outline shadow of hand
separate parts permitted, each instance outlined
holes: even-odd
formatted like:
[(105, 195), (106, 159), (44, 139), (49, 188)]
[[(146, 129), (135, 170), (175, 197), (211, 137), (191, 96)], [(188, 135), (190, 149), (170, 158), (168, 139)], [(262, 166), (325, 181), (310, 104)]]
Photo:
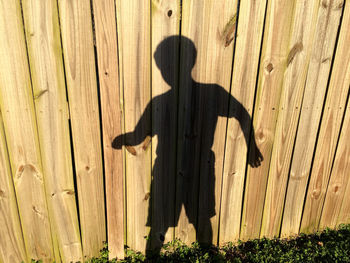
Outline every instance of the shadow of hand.
[(248, 162), (251, 166), (251, 167), (255, 168), (260, 166), (262, 161), (264, 160), (262, 155), (254, 140), (251, 148), (249, 154), (248, 158)]
[(115, 149), (121, 149), (123, 144), (123, 137), (124, 136), (120, 135), (116, 137), (115, 137), (112, 143), (112, 147)]

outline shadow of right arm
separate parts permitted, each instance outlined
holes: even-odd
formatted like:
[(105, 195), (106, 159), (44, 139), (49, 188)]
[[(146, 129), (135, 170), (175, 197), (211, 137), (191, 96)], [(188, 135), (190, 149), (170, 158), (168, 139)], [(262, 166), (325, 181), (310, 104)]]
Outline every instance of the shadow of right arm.
[(253, 126), (251, 117), (250, 115), (243, 105), (232, 96), (230, 94), (230, 101), (228, 113), (228, 117), (233, 117), (237, 119), (240, 125), (243, 132), (247, 147), (249, 150), (248, 161), (249, 165), (254, 168), (259, 167), (264, 159), (262, 154), (259, 149), (256, 142), (254, 126)]
[(136, 150), (132, 147), (143, 143), (143, 148), (146, 149), (151, 139), (151, 103), (149, 103), (137, 124), (134, 131), (119, 135), (112, 140), (112, 147), (115, 149), (121, 149), (124, 145), (131, 154), (136, 155)]

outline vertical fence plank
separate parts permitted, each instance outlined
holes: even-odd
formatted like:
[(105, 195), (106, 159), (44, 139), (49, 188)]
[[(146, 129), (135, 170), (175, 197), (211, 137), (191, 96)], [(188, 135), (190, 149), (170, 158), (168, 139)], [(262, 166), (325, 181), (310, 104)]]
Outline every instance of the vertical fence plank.
[(259, 168), (248, 167), (243, 212), (241, 232), (241, 239), (255, 238), (259, 236), (265, 196), (268, 174), (274, 138), (280, 98), (284, 76), (287, 66), (289, 50), (290, 33), (294, 11), (295, 1), (276, 0), (268, 1), (268, 6), (262, 55), (260, 69), (258, 86), (255, 106), (254, 119), (255, 134), (257, 139), (257, 145), (263, 156), (264, 160)]
[[(244, 106), (250, 115), (252, 114), (258, 67), (265, 14), (267, 1), (241, 1), (239, 10), (236, 47), (232, 80), (231, 94)], [(245, 129), (248, 134), (251, 132), (251, 122), (244, 123), (241, 128), (240, 123), (235, 119), (229, 119), (228, 123), (224, 167), (222, 195), (220, 217), (220, 232), (219, 234), (220, 244), (227, 242), (238, 240), (239, 236), (242, 207), (243, 189), (247, 159), (247, 155), (248, 147), (241, 129)]]
[(311, 50), (313, 42), (318, 9), (319, 5), (319, 1), (298, 0), (295, 5), (295, 12), (292, 22), (291, 37), (288, 48), (289, 52), (287, 60), (287, 68), (285, 72), (280, 103), (274, 143), (273, 147), (264, 207), (261, 235), (272, 238), (279, 235), (282, 218), (284, 201), (287, 185), (291, 158), (302, 101), (306, 79), (307, 71), (311, 55)]
[(0, 113), (0, 227), (0, 262), (23, 262), (27, 261), (22, 231), (19, 216), (15, 192), (14, 192), (12, 176), (10, 166), (9, 156), (8, 155), (1, 112)]
[(102, 167), (100, 129), (98, 99), (96, 75), (91, 15), (90, 0), (71, 1), (67, 0), (59, 0), (59, 10), (66, 75), (72, 130), (75, 164), (77, 180), (79, 207), (83, 253), (84, 257), (90, 257), (98, 255), (106, 238), (104, 196)]
[[(350, 54), (347, 42), (350, 39), (341, 31), (340, 44), (345, 46), (338, 46), (330, 82), (318, 138), (310, 180), (307, 193), (300, 231), (310, 233), (316, 231), (318, 228), (325, 196), (328, 184), (337, 144), (340, 130), (344, 114), (349, 90), (350, 58)], [(344, 20), (343, 31), (348, 31), (349, 22)], [(336, 5), (332, 8), (338, 8), (337, 12), (341, 14), (343, 6)]]
[(1, 71), (0, 78), (0, 102), (9, 152), (19, 210), (23, 231), (27, 255), (29, 259), (42, 259), (46, 262), (54, 261), (54, 252), (52, 240), (45, 193), (44, 181), (41, 164), (40, 151), (35, 116), (25, 42), (20, 3), (19, 1), (2, 1), (0, 11), (1, 22), (0, 23), (0, 67)]
[(53, 0), (42, 2), (30, 0), (22, 1), (28, 48), (29, 60), (31, 68), (31, 72), (40, 146), (47, 193), (48, 203), (52, 217), (52, 231), (59, 244), (59, 253), (62, 260), (68, 262), (82, 261), (82, 254), (79, 227), (74, 189), (68, 119), (68, 111), (64, 76), (57, 6), (57, 2)]
[(350, 184), (349, 175), (348, 175), (350, 167), (350, 142), (349, 138), (350, 128), (350, 107), (348, 107), (345, 116), (344, 123), (339, 141), (338, 148), (335, 156), (334, 165), (326, 195), (319, 226), (320, 230), (324, 230), (327, 226), (332, 228), (336, 227), (339, 220), (343, 222), (347, 222), (350, 220), (349, 211), (347, 217), (343, 218), (340, 217), (340, 213), (347, 214), (342, 211), (344, 202), (345, 204), (349, 198), (348, 192), (349, 193)]
[(293, 158), (291, 162), (290, 177), (288, 184), (282, 223), (281, 235), (286, 236), (298, 234), (299, 230), (306, 189), (310, 172), (311, 164), (324, 100), (334, 49), (341, 13), (342, 0), (329, 0), (320, 2), (314, 42), (310, 61), (299, 123), (295, 142)]
[[(331, 227), (341, 224), (350, 224), (350, 182), (349, 178), (350, 160), (350, 140), (349, 136), (350, 130), (350, 106), (348, 102), (344, 123), (335, 160), (332, 177), (330, 183), (320, 224), (320, 228)], [(347, 19), (344, 21), (349, 21), (349, 11), (346, 14)], [(348, 70), (347, 77), (350, 82), (350, 75)], [(349, 10), (349, 5), (346, 6), (347, 10)], [(349, 30), (347, 34), (349, 37)]]
[[(337, 150), (334, 161), (334, 166), (331, 172), (331, 176), (326, 195), (320, 223), (320, 228), (323, 229), (326, 227), (335, 227), (337, 223), (342, 207), (343, 199), (345, 203), (349, 195), (346, 195), (346, 189), (349, 188), (349, 177), (348, 175), (350, 166), (350, 162), (349, 158), (350, 154), (350, 142), (349, 138), (350, 130), (350, 106), (348, 101), (348, 106), (346, 110), (344, 122), (339, 141)], [(350, 50), (347, 43), (350, 43), (350, 17), (350, 1), (345, 2), (345, 9), (338, 44), (332, 75), (333, 83), (338, 89), (342, 87), (350, 87)]]
[(125, 130), (127, 133), (125, 136), (125, 144), (127, 145), (126, 160), (126, 184), (127, 230), (127, 245), (131, 248), (138, 251), (145, 251), (149, 229), (146, 225), (149, 212), (150, 186), (151, 178), (151, 145), (150, 140), (151, 132), (151, 106), (150, 102), (151, 94), (150, 86), (151, 82), (151, 60), (150, 56), (151, 52), (150, 10), (151, 2), (142, 0), (134, 1), (129, 1), (117, 0), (117, 7), (118, 35), (120, 62), (120, 67), (124, 96), (124, 106)]
[[(179, 152), (179, 156), (186, 158), (188, 162), (192, 162), (190, 166), (179, 168), (185, 176), (180, 176), (177, 185), (177, 209), (183, 205), (175, 235), (188, 243), (193, 242), (196, 238), (202, 243), (217, 243), (218, 235), (220, 200), (225, 140), (230, 87), (230, 82), (232, 67), (233, 51), (236, 23), (237, 1), (188, 1), (183, 1), (183, 12), (181, 34), (185, 38), (181, 39), (180, 100), (179, 118), (183, 130), (179, 130), (180, 142), (191, 149)], [(197, 53), (197, 60), (195, 60), (195, 53)], [(180, 105), (184, 105), (184, 110)]]
[[(337, 223), (337, 225), (344, 224), (350, 224), (350, 200), (349, 198), (345, 198), (342, 203), (342, 204), (338, 218)], [(349, 196), (350, 192), (350, 184), (348, 184), (344, 195), (347, 196)]]
[(101, 100), (103, 138), (104, 160), (106, 184), (106, 198), (107, 220), (108, 243), (109, 255), (111, 259), (116, 257), (119, 259), (124, 257), (124, 219), (123, 196), (123, 161), (122, 150), (112, 149), (112, 143), (115, 136), (121, 134), (121, 117), (122, 112), (120, 100), (119, 72), (118, 57), (117, 34), (115, 0), (110, 0), (104, 1), (94, 0), (93, 3), (96, 38)]
[(152, 186), (151, 201), (152, 213), (151, 217), (150, 248), (154, 248), (158, 249), (162, 244), (173, 240), (174, 236), (175, 189), (176, 177), (177, 113), (178, 74), (179, 64), (180, 20), (181, 12), (179, 0), (164, 0), (166, 1), (153, 0), (151, 12), (152, 36), (152, 131), (153, 136), (152, 141)]

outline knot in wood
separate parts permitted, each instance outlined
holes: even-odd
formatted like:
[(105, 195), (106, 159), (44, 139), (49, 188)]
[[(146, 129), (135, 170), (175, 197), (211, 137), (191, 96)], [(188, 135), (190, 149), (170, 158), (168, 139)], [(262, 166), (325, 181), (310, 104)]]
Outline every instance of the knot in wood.
[(313, 199), (318, 199), (320, 197), (321, 191), (320, 189), (314, 189), (311, 196)]
[(338, 186), (340, 185), (335, 185), (333, 188), (334, 193), (337, 193), (338, 192), (340, 187)]
[(268, 73), (271, 73), (273, 71), (274, 67), (274, 66), (271, 62), (269, 63), (268, 64), (265, 68)]

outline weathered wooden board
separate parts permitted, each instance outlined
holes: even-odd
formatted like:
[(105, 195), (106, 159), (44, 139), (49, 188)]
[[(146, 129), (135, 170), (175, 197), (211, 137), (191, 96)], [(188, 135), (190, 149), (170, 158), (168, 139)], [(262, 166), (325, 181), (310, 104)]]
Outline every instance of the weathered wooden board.
[[(326, 195), (320, 223), (320, 228), (323, 229), (326, 227), (334, 227), (337, 225), (340, 212), (341, 212), (343, 200), (346, 202), (349, 195), (346, 195), (346, 190), (349, 186), (350, 152), (350, 142), (349, 138), (350, 130), (350, 111), (349, 102), (348, 102), (343, 125), (334, 162), (333, 168), (331, 172), (331, 176)], [(345, 2), (345, 8), (342, 23), (342, 27), (340, 32), (334, 65), (332, 73), (333, 83), (338, 89), (342, 87), (350, 87), (350, 50), (348, 44), (350, 41), (350, 1)]]
[(282, 223), (281, 236), (286, 237), (286, 236), (298, 234), (300, 225), (306, 190), (310, 172), (312, 159), (318, 131), (329, 75), (341, 13), (343, 0), (328, 0), (320, 2), (318, 13), (315, 36), (307, 77), (301, 112), (298, 126), (290, 172), (290, 178), (288, 184)]
[[(329, 185), (326, 199), (320, 223), (320, 228), (336, 226), (340, 224), (350, 224), (350, 187), (349, 178), (350, 158), (349, 160), (350, 152), (350, 142), (349, 138), (350, 126), (350, 107), (349, 102), (347, 108), (341, 135), (334, 165), (332, 177)], [(349, 71), (348, 73), (348, 81), (350, 80)], [(347, 9), (349, 9), (347, 4)]]
[[(344, 198), (340, 211), (338, 218), (337, 225), (344, 224), (349, 224), (350, 222), (350, 202), (349, 198)], [(350, 184), (348, 184), (345, 192), (345, 196), (349, 196), (350, 190)]]
[[(231, 95), (237, 99), (251, 116), (253, 111), (253, 107), (256, 83), (261, 46), (263, 28), (267, 1), (241, 1), (238, 16), (237, 34), (231, 91)], [(220, 224), (219, 243), (222, 244), (238, 240), (240, 231), (243, 191), (243, 187), (246, 169), (248, 145), (244, 133), (250, 134), (252, 122), (248, 119), (242, 119), (243, 123), (240, 123), (237, 119), (231, 118), (228, 121), (224, 167), (221, 206), (220, 211)], [(240, 113), (243, 117), (243, 112)]]
[(58, 244), (60, 257), (65, 262), (74, 262), (82, 260), (82, 251), (74, 188), (68, 118), (69, 114), (67, 103), (60, 36), (58, 17), (57, 2), (52, 0), (41, 2), (30, 0), (24, 0), (22, 3), (28, 48), (28, 52), (30, 65), (39, 138), (46, 189), (51, 218), (51, 227), (55, 240)]
[(320, 1), (298, 0), (295, 4), (294, 16), (291, 22), (292, 23), (291, 36), (289, 42), (289, 52), (287, 60), (287, 67), (284, 77), (280, 105), (278, 109), (278, 117), (268, 179), (263, 216), (262, 226), (260, 236), (264, 236), (272, 238), (279, 236), (280, 229), (282, 218), (284, 202), (291, 159), (303, 96), (309, 62), (311, 55), (311, 49), (313, 45), (315, 28), (317, 17), (317, 13)]
[(98, 68), (100, 87), (102, 122), (103, 142), (105, 177), (107, 220), (108, 248), (110, 253), (110, 258), (117, 258), (119, 259), (124, 257), (124, 233), (123, 182), (123, 157), (121, 149), (113, 149), (112, 144), (114, 137), (121, 134), (122, 110), (122, 105), (120, 101), (119, 70), (118, 59), (117, 32), (115, 0), (109, 0), (105, 1), (93, 0), (93, 7), (95, 26), (96, 41)]
[[(348, 26), (349, 24), (349, 19), (343, 21), (345, 26), (340, 36), (341, 41), (336, 53), (326, 101), (316, 148), (310, 180), (307, 193), (300, 231), (309, 233), (317, 230), (318, 228), (330, 175), (333, 163), (335, 153), (346, 105), (350, 84), (349, 80), (350, 68), (350, 53), (348, 45), (350, 39)], [(339, 8), (338, 11), (340, 14), (343, 8)]]
[(22, 21), (20, 1), (2, 1), (0, 8), (0, 78), (0, 104), (5, 130), (15, 189), (27, 255), (28, 259), (41, 259), (45, 262), (52, 262), (54, 259), (54, 250), (53, 246), (45, 192), (44, 177), (42, 170), (40, 152), (32, 93), (26, 49), (24, 30)]
[(27, 255), (26, 255), (23, 237), (21, 226), (13, 183), (9, 159), (5, 137), (1, 112), (0, 113), (0, 227), (0, 262), (21, 262), (27, 261)]
[[(349, 138), (350, 126), (350, 107), (348, 107), (347, 111), (345, 116), (344, 123), (339, 141), (338, 148), (335, 156), (334, 165), (331, 176), (326, 195), (319, 226), (319, 230), (323, 230), (327, 227), (335, 228), (340, 220), (343, 223), (350, 221), (349, 208), (344, 204), (348, 203), (349, 184), (350, 186), (349, 180), (350, 158), (350, 142)], [(340, 214), (347, 215), (344, 217), (340, 217)]]
[[(282, 87), (283, 82), (288, 63), (290, 34), (295, 7), (295, 1), (273, 0), (268, 2), (267, 12), (265, 26), (265, 31), (263, 47), (262, 51), (258, 85), (253, 122), (255, 128), (256, 144), (260, 150), (264, 160), (260, 167), (248, 167), (242, 219), (241, 233), (240, 238), (244, 240), (258, 237), (260, 232), (267, 181), (274, 137)], [(250, 152), (254, 152), (255, 142), (252, 140)]]
[(68, 93), (71, 122), (78, 194), (83, 256), (88, 257), (97, 256), (106, 238), (104, 193), (100, 127), (96, 72), (94, 52), (90, 0), (71, 1), (65, 0), (58, 0), (59, 9), (66, 77)]
[(176, 177), (176, 161), (177, 129), (177, 103), (179, 68), (180, 20), (181, 12), (179, 0), (153, 0), (151, 12), (152, 26), (152, 125), (152, 185), (151, 200), (152, 212), (150, 224), (151, 228), (149, 244), (149, 248), (159, 249), (162, 244), (173, 240), (174, 236), (175, 189)]
[(122, 76), (122, 86), (124, 94), (124, 109), (125, 127), (124, 144), (127, 145), (126, 162), (126, 198), (127, 220), (126, 224), (127, 228), (127, 245), (131, 248), (138, 251), (145, 251), (149, 229), (147, 222), (149, 211), (151, 172), (151, 145), (150, 141), (151, 131), (151, 59), (151, 24), (150, 9), (151, 5), (149, 1), (136, 0), (134, 1), (117, 1), (117, 13), (118, 29), (118, 41), (120, 60), (120, 76)]

